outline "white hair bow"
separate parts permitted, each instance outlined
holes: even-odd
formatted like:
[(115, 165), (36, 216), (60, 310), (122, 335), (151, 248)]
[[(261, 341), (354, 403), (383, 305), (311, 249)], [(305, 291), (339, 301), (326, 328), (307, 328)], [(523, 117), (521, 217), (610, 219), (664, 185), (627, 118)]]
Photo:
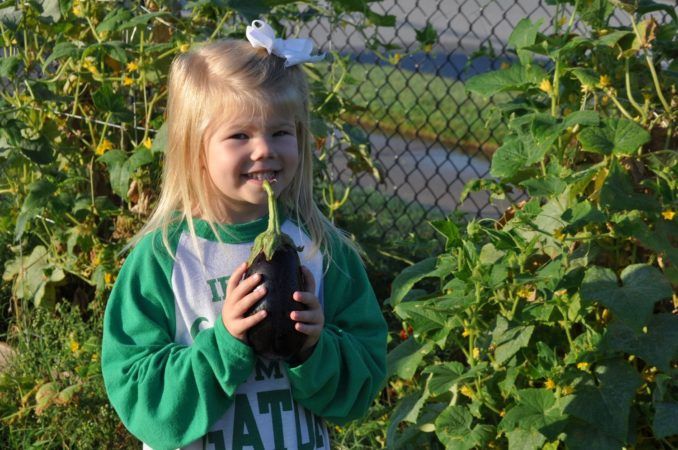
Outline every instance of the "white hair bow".
[(300, 63), (309, 62), (316, 62), (322, 60), (326, 54), (311, 55), (313, 48), (313, 42), (307, 38), (285, 39), (276, 38), (274, 30), (266, 23), (260, 20), (254, 20), (251, 26), (247, 26), (246, 31), (247, 38), (254, 48), (261, 47), (266, 48), (269, 54), (273, 53), (275, 55), (286, 59), (285, 63), (285, 67), (289, 67)]

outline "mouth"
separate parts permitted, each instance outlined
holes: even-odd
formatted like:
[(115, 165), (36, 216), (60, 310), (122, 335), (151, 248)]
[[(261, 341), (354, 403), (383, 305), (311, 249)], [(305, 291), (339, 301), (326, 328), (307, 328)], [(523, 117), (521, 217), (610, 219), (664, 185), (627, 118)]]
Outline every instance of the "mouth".
[(272, 183), (277, 181), (278, 176), (281, 171), (258, 171), (256, 172), (247, 173), (243, 175), (247, 180), (251, 180), (261, 182), (267, 180)]

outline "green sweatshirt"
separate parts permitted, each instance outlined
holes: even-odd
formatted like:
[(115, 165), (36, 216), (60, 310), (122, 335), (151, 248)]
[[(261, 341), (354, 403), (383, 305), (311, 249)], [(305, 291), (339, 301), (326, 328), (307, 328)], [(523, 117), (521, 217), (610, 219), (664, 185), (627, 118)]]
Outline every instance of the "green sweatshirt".
[(159, 232), (146, 235), (128, 255), (109, 298), (105, 314), (102, 359), (104, 381), (110, 400), (126, 427), (143, 442), (145, 448), (236, 449), (330, 449), (325, 419), (340, 424), (363, 416), (381, 386), (385, 375), (386, 343), (386, 325), (358, 254), (337, 240), (331, 242), (332, 254), (331, 263), (319, 252), (311, 253), (312, 244), (307, 234), (290, 220), (283, 222), (282, 230), (304, 249), (300, 256), (303, 265), (307, 266), (316, 280), (316, 294), (324, 307), (325, 325), (318, 343), (310, 357), (298, 366), (257, 357), (249, 346), (231, 336), (224, 326), (220, 315), (230, 274), (238, 265), (247, 260), (254, 238), (266, 228), (268, 217), (256, 221), (218, 228), (220, 243), (205, 221), (196, 221), (197, 242), (192, 241), (184, 223), (169, 235), (175, 259), (166, 251)]

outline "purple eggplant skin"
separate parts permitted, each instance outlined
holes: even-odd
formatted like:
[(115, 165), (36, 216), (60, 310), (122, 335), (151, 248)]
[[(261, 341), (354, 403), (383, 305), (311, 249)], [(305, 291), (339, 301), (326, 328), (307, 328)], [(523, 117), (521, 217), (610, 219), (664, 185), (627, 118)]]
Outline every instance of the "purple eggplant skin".
[(295, 329), (295, 322), (289, 317), (292, 311), (306, 309), (306, 305), (293, 299), (293, 292), (298, 291), (305, 291), (305, 284), (297, 248), (288, 245), (284, 245), (276, 250), (271, 260), (267, 261), (263, 252), (259, 253), (246, 271), (245, 278), (257, 273), (262, 276), (262, 284), (266, 289), (266, 295), (246, 313), (247, 317), (263, 309), (267, 310), (267, 316), (260, 322), (248, 330), (247, 339), (249, 344), (257, 354), (270, 358), (283, 359), (288, 359), (295, 355), (302, 347), (308, 336)]

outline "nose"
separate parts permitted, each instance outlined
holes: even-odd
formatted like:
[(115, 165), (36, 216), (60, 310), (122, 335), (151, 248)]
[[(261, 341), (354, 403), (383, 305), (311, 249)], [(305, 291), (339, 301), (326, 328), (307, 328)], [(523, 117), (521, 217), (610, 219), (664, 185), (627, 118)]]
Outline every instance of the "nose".
[(266, 159), (275, 157), (275, 152), (272, 141), (265, 137), (258, 137), (253, 140), (253, 151), (251, 156), (253, 160)]

